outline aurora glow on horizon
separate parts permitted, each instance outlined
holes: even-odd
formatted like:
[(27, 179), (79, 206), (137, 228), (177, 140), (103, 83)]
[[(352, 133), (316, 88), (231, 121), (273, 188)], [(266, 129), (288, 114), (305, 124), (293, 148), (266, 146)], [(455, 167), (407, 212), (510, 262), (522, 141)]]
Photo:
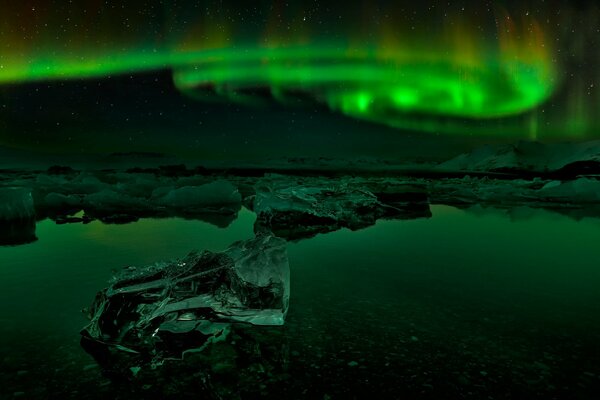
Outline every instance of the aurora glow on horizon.
[[(407, 24), (409, 12), (401, 7), (350, 6), (329, 10), (320, 22), (300, 5), (262, 4), (264, 9), (248, 11), (245, 7), (204, 1), (183, 9), (151, 1), (152, 13), (134, 12), (124, 7), (69, 8), (68, 21), (77, 21), (75, 28), (68, 29), (59, 22), (64, 9), (48, 5), (29, 9), (22, 5), (2, 6), (20, 18), (5, 20), (0, 32), (0, 85), (30, 82), (99, 78), (167, 69), (173, 71), (174, 83), (179, 90), (192, 98), (207, 101), (223, 99), (231, 102), (258, 103), (251, 93), (257, 89), (269, 91), (272, 100), (289, 106), (298, 94), (348, 116), (399, 128), (433, 133), (464, 134), (467, 126), (470, 134), (510, 136), (534, 139), (546, 136), (581, 136), (590, 132), (585, 122), (589, 112), (583, 104), (559, 126), (543, 128), (548, 119), (537, 111), (560, 90), (564, 75), (550, 36), (548, 21), (540, 22), (545, 13), (513, 15), (502, 8), (473, 7), (443, 14), (429, 6), (428, 17), (420, 24)], [(33, 18), (25, 29), (17, 24), (28, 18)], [(568, 103), (581, 103), (581, 95)], [(335, 21), (336, 14), (343, 23)]]

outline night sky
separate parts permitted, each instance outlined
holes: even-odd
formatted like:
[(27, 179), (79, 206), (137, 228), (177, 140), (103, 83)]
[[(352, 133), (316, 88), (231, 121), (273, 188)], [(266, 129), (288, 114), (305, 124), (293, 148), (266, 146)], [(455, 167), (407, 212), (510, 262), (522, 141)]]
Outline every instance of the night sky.
[(21, 1), (0, 3), (0, 146), (41, 152), (89, 154), (129, 151), (151, 151), (210, 159), (247, 159), (284, 156), (375, 157), (397, 158), (443, 156), (480, 143), (525, 140), (560, 141), (598, 138), (600, 54), (600, 8), (591, 2), (541, 1), (439, 2), (304, 2), (146, 1), (81, 1)]

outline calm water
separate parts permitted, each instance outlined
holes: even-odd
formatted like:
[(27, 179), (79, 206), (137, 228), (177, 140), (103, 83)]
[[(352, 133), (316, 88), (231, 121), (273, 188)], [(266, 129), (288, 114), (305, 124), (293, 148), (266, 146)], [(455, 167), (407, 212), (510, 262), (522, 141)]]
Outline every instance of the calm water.
[[(426, 398), (509, 398), (524, 394), (532, 398), (598, 398), (600, 391), (600, 220), (573, 220), (543, 211), (531, 212), (526, 219), (513, 220), (500, 211), (468, 212), (444, 206), (433, 206), (431, 220), (382, 221), (373, 227), (355, 232), (344, 230), (289, 244), (292, 292), (288, 321), (282, 331), (290, 351), (285, 384), (272, 389), (265, 382), (263, 395), (318, 399), (408, 396)], [(57, 396), (64, 398), (126, 398), (112, 382), (103, 377), (94, 362), (79, 346), (79, 331), (86, 322), (81, 312), (110, 278), (111, 271), (125, 265), (141, 265), (184, 255), (192, 249), (222, 250), (232, 242), (252, 236), (253, 214), (244, 210), (231, 226), (223, 230), (202, 222), (177, 219), (145, 220), (129, 225), (75, 224), (58, 226), (48, 220), (37, 224), (38, 241), (30, 245), (0, 248), (0, 398), (43, 398)]]

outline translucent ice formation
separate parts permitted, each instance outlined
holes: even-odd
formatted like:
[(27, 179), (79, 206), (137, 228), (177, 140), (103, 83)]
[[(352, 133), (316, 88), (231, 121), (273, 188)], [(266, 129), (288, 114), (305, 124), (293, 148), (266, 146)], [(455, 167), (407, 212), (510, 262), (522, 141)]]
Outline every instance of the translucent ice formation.
[(431, 216), (426, 194), (419, 191), (412, 187), (399, 185), (395, 188), (380, 188), (376, 191), (371, 192), (364, 186), (349, 185), (344, 183), (336, 184), (321, 182), (299, 183), (289, 182), (284, 179), (270, 181), (265, 180), (258, 185), (252, 208), (257, 215), (256, 230), (273, 232), (277, 236), (293, 240), (310, 237), (320, 233), (330, 232), (343, 228), (358, 230), (375, 224), (378, 219), (397, 219), (427, 217)]
[(269, 235), (260, 235), (252, 239), (235, 243), (225, 251), (218, 253), (207, 251), (200, 253), (192, 253), (180, 260), (161, 263), (141, 268), (128, 268), (114, 278), (109, 287), (98, 293), (90, 311), (91, 322), (82, 330), (84, 349), (93, 349), (93, 355), (98, 356), (98, 346), (109, 352), (116, 350), (137, 354), (143, 359), (156, 363), (166, 359), (179, 359), (189, 352), (200, 352), (211, 344), (226, 339), (233, 323), (247, 323), (257, 325), (283, 325), (289, 304), (289, 268), (285, 241)]

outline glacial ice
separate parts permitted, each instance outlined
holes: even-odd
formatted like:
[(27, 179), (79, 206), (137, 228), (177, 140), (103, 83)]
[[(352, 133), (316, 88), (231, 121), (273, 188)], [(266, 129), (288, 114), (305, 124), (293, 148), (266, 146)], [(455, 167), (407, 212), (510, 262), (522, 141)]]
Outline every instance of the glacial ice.
[(36, 216), (31, 190), (27, 188), (21, 188), (7, 187), (5, 188), (0, 188), (0, 245), (16, 245), (30, 243), (37, 239), (35, 234), (36, 226), (35, 216)]
[(466, 177), (458, 179), (447, 179), (432, 181), (429, 188), (432, 202), (442, 204), (456, 205), (463, 204), (483, 204), (501, 206), (520, 206), (545, 207), (558, 211), (562, 208), (571, 210), (575, 207), (589, 209), (590, 205), (600, 204), (600, 180), (585, 178), (564, 181), (556, 180), (549, 181), (538, 179), (529, 180), (517, 179), (503, 180), (486, 178)]
[[(348, 181), (333, 185), (322, 181), (319, 186), (314, 186), (318, 181), (306, 183), (291, 183), (283, 177), (266, 180), (257, 184), (256, 194), (253, 203), (253, 210), (257, 214), (256, 231), (270, 231), (277, 235), (291, 240), (310, 237), (320, 233), (330, 232), (342, 228), (357, 230), (374, 224), (379, 218), (391, 218), (402, 219), (405, 215), (411, 218), (430, 217), (430, 213), (426, 195), (422, 192), (419, 197), (414, 194), (414, 189), (393, 191), (381, 189), (379, 196), (360, 186), (348, 185)], [(387, 204), (379, 199), (386, 199)]]
[(103, 216), (121, 213), (149, 213), (152, 207), (149, 201), (144, 198), (134, 197), (125, 193), (121, 193), (108, 189), (103, 189), (101, 191), (87, 195), (84, 200), (84, 204), (86, 209), (97, 215)]
[(141, 268), (127, 268), (115, 277), (109, 287), (98, 293), (90, 311), (90, 322), (82, 331), (82, 345), (96, 356), (100, 354), (97, 350), (100, 345), (105, 353), (115, 351), (136, 354), (144, 360), (156, 364), (168, 359), (181, 359), (187, 352), (199, 352), (211, 344), (225, 339), (234, 324), (239, 323), (273, 326), (283, 325), (288, 310), (290, 284), (288, 259), (285, 240), (269, 235), (258, 235), (254, 238), (234, 243), (226, 250), (218, 253), (207, 251), (200, 253), (192, 253), (180, 260), (165, 262)]
[(213, 182), (198, 186), (186, 186), (170, 190), (162, 197), (157, 202), (162, 205), (179, 209), (196, 210), (209, 207), (219, 207), (229, 205), (237, 205), (241, 204), (242, 199), (238, 189), (229, 182), (222, 180)]
[(97, 171), (94, 173), (88, 171), (79, 173), (75, 172), (69, 175), (54, 175), (40, 174), (31, 179), (16, 180), (16, 184), (30, 184), (34, 187), (33, 196), (38, 216), (64, 221), (67, 217), (83, 210), (88, 220), (98, 219), (104, 222), (126, 222), (145, 217), (161, 217), (180, 216), (199, 219), (221, 227), (226, 227), (234, 220), (241, 206), (242, 197), (235, 185), (223, 179), (213, 179), (200, 176), (179, 178), (167, 178), (146, 173), (134, 173)]
[(30, 190), (26, 188), (9, 187), (7, 188), (0, 188), (0, 221), (30, 220), (35, 218), (35, 209), (32, 195)]
[(520, 141), (516, 144), (496, 145), (487, 145), (480, 147), (442, 163), (436, 169), (440, 171), (489, 172), (515, 172), (562, 173), (574, 176), (591, 172), (597, 174), (600, 170), (600, 140), (578, 143), (565, 143), (545, 144), (537, 142)]
[[(600, 141), (585, 143), (548, 145), (526, 142), (513, 145), (483, 147), (439, 166), (437, 170), (408, 176), (398, 175), (393, 171), (382, 174), (368, 172), (363, 175), (340, 171), (330, 171), (323, 176), (317, 171), (294, 172), (287, 175), (251, 170), (196, 172), (179, 167), (152, 169), (81, 171), (67, 170), (65, 174), (0, 171), (0, 186), (21, 187), (31, 191), (37, 219), (50, 218), (60, 223), (88, 222), (96, 219), (108, 223), (130, 222), (142, 218), (182, 217), (201, 220), (220, 227), (227, 227), (236, 217), (242, 206), (257, 213), (255, 232), (273, 232), (278, 236), (292, 241), (343, 228), (358, 229), (373, 225), (378, 219), (410, 219), (430, 216), (429, 204), (467, 205), (478, 204), (489, 206), (546, 208), (571, 215), (578, 208), (577, 215), (598, 216), (599, 212), (591, 204), (598, 203), (596, 186), (600, 175)], [(81, 211), (84, 215), (79, 219), (71, 217)], [(470, 176), (465, 174), (472, 170), (476, 171)]]
[(563, 182), (559, 181), (551, 181), (539, 190), (540, 197), (553, 201), (567, 203), (572, 202), (581, 204), (584, 203), (600, 204), (600, 181), (598, 180), (586, 178), (581, 178), (575, 180)]

